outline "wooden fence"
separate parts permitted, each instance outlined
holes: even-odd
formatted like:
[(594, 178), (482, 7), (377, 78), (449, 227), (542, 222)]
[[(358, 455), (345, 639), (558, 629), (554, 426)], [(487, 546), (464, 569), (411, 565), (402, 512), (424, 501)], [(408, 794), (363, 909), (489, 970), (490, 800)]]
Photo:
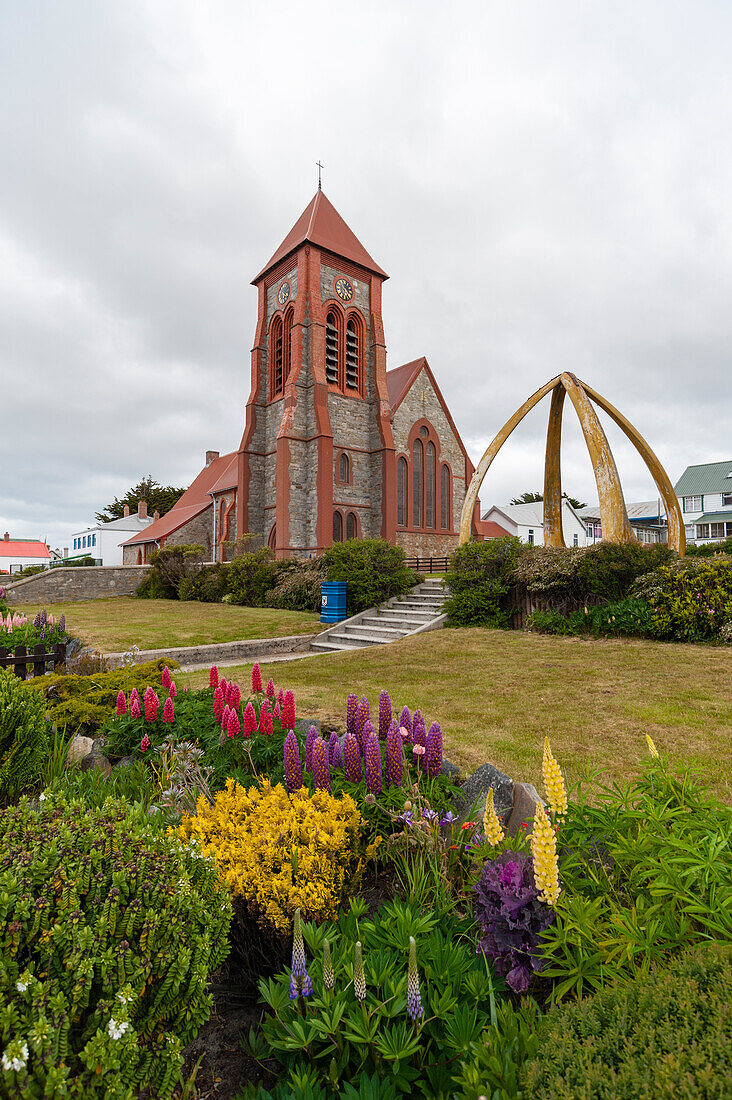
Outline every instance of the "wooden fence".
[(66, 643), (55, 643), (53, 650), (47, 650), (45, 644), (39, 643), (29, 650), (23, 645), (17, 646), (14, 651), (9, 651), (4, 647), (0, 647), (0, 668), (12, 667), (15, 673), (21, 680), (26, 680), (28, 673), (28, 666), (31, 666), (33, 677), (45, 675), (47, 671), (53, 671), (59, 664), (65, 667), (66, 655)]
[(406, 558), (405, 563), (407, 567), (422, 573), (444, 572), (448, 569), (450, 560), (448, 556), (442, 557), (434, 557), (424, 558), (418, 557)]

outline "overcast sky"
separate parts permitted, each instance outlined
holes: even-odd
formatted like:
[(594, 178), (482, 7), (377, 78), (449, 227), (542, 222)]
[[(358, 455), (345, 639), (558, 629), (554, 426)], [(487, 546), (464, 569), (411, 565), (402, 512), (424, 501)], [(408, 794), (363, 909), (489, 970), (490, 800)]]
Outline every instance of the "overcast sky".
[[(383, 306), (390, 367), (426, 354), (474, 461), (515, 408), (551, 376), (570, 369), (618, 406), (650, 442), (675, 482), (687, 464), (732, 457), (731, 177), (732, 173), (732, 6), (713, 0), (497, 2), (251, 3), (246, 0), (0, 0), (0, 530), (60, 544), (148, 472), (164, 484), (189, 484), (209, 449), (235, 450), (242, 435), (257, 295), (250, 283), (313, 196), (320, 157), (325, 192), (368, 250), (388, 273)], [(541, 486), (547, 399), (505, 446), (480, 492), (484, 507)], [(565, 414), (564, 487), (587, 502), (597, 500), (591, 468), (568, 407)], [(608, 428), (628, 500), (656, 493), (636, 454)]]

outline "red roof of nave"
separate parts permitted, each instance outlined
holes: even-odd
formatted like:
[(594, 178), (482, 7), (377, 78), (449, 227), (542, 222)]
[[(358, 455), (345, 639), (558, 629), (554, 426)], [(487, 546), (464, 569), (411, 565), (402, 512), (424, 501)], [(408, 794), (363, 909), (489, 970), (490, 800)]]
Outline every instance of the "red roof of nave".
[(50, 553), (47, 544), (39, 540), (5, 540), (0, 535), (0, 557), (18, 557), (23, 556), (27, 557), (50, 558)]
[[(236, 466), (237, 452), (231, 452), (214, 460), (199, 473), (190, 486), (169, 512), (126, 541), (123, 545), (141, 544), (159, 540), (166, 537), (194, 518), (212, 504), (210, 493), (215, 490), (219, 482), (229, 481), (230, 469)], [(230, 488), (235, 481), (220, 487)]]
[(388, 393), (392, 416), (400, 404), (419, 372), (427, 363), (425, 356), (388, 371), (386, 375)]
[(378, 266), (325, 195), (323, 191), (319, 190), (269, 261), (252, 282), (256, 284), (268, 271), (306, 241), (357, 264), (386, 279), (388, 275)]

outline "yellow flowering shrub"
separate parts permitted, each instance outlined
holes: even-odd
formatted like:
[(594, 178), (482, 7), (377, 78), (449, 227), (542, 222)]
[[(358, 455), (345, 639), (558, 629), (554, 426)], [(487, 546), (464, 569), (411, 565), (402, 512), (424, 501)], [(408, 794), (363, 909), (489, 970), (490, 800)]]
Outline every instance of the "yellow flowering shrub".
[(184, 815), (178, 830), (183, 841), (197, 836), (206, 855), (212, 855), (233, 897), (241, 897), (263, 918), (280, 931), (289, 931), (295, 910), (299, 908), (305, 920), (335, 919), (341, 901), (359, 877), (370, 851), (361, 856), (360, 832), (363, 820), (354, 800), (348, 795), (338, 798), (321, 789), (311, 794), (304, 788), (289, 795), (284, 786), (263, 779), (262, 786), (247, 790), (229, 778), (224, 790), (217, 792), (212, 806), (201, 797), (195, 816)]

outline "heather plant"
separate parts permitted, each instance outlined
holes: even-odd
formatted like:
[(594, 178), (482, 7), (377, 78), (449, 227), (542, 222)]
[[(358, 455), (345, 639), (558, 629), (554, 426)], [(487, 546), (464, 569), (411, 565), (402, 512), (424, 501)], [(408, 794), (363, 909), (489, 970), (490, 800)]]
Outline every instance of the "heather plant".
[(41, 695), (24, 690), (22, 682), (10, 670), (0, 669), (0, 805), (39, 782), (49, 746), (49, 726), (45, 716), (45, 706)]
[(182, 1050), (208, 1016), (211, 1004), (206, 977), (225, 958), (231, 907), (213, 862), (204, 858), (195, 844), (184, 847), (153, 828), (142, 809), (109, 799), (99, 808), (68, 799), (62, 791), (46, 791), (36, 810), (26, 798), (0, 815), (0, 1073), (0, 1095), (11, 1100), (72, 1096), (131, 1100), (145, 1087), (160, 1100), (170, 1098), (181, 1077)]
[[(461, 1059), (489, 1022), (491, 1001), (495, 1002), (496, 983), (485, 960), (462, 937), (466, 927), (455, 916), (420, 910), (390, 901), (369, 917), (364, 903), (355, 899), (335, 924), (302, 926), (310, 992), (292, 997), (292, 970), (288, 968), (260, 985), (262, 1001), (268, 1009), (260, 1037), (251, 1032), (247, 1044), (250, 1054), (262, 1061), (274, 1055), (283, 1066), (283, 1076), (272, 1093), (250, 1091), (251, 1096), (283, 1098), (310, 1095), (382, 1096), (382, 1091), (358, 1092), (359, 1082), (375, 1080), (400, 1096), (407, 1094), (433, 1100), (452, 1094)], [(302, 1091), (302, 1065), (307, 1066), (311, 1091)], [(351, 1093), (344, 1091), (350, 1081)]]

